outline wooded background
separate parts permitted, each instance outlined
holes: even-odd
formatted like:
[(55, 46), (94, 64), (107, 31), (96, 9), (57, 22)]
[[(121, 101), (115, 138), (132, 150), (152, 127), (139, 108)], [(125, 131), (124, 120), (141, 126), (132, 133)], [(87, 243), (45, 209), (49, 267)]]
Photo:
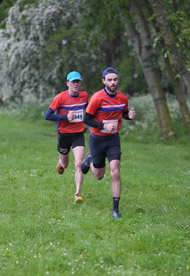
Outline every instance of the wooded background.
[(115, 67), (119, 73), (119, 90), (129, 96), (136, 96), (151, 93), (163, 137), (167, 138), (171, 136), (173, 132), (172, 122), (167, 102), (168, 97), (174, 96), (178, 102), (182, 118), (188, 132), (190, 132), (190, 115), (188, 103), (190, 92), (190, 6), (188, 0), (108, 0), (31, 0), (1, 0), (0, 5), (0, 105), (5, 106), (13, 103), (20, 104), (36, 100), (40, 104), (53, 97), (58, 93), (66, 89), (66, 76), (70, 71), (77, 70), (82, 74), (83, 80), (81, 88), (91, 94), (102, 88), (102, 71), (109, 66)]

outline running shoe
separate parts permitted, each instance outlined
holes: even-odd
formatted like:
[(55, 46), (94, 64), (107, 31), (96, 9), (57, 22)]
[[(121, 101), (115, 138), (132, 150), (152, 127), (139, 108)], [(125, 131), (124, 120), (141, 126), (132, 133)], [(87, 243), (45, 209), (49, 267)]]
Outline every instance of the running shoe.
[(57, 173), (60, 175), (62, 175), (64, 172), (64, 168), (62, 168), (59, 164), (59, 162), (56, 166)]
[(117, 219), (121, 219), (122, 217), (118, 210), (113, 210), (112, 213), (112, 218)]
[(88, 153), (87, 154), (81, 165), (81, 171), (84, 173), (82, 174), (87, 174), (90, 168), (91, 156), (90, 152)]
[(84, 201), (82, 200), (84, 200), (80, 194), (75, 194), (75, 197), (74, 202), (76, 203), (80, 203)]

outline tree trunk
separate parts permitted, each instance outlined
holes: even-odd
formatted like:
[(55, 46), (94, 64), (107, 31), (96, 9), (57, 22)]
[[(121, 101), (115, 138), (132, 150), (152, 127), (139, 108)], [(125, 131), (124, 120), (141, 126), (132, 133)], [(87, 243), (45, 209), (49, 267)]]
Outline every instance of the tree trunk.
[(166, 14), (165, 10), (164, 9), (161, 4), (160, 0), (156, 0), (152, 1), (148, 0), (152, 6), (156, 16), (156, 21), (159, 27), (166, 45), (170, 51), (174, 66), (176, 70), (180, 76), (184, 81), (186, 85), (188, 93), (190, 93), (190, 74), (187, 69), (185, 65), (185, 63), (181, 54), (176, 44), (174, 35), (167, 21)]
[(190, 131), (190, 115), (187, 103), (186, 102), (185, 94), (184, 93), (183, 94), (184, 90), (181, 91), (180, 89), (180, 85), (179, 81), (175, 78), (175, 74), (171, 65), (171, 64), (168, 57), (164, 59), (165, 61), (166, 69), (170, 79), (170, 81), (174, 89), (174, 92), (178, 101), (179, 105), (183, 120), (188, 131), (189, 133)]
[(141, 10), (138, 5), (134, 0), (131, 6), (131, 11), (135, 11), (136, 18), (140, 27), (139, 34), (135, 29), (134, 25), (131, 19), (127, 20), (128, 32), (129, 38), (132, 44), (137, 55), (143, 70), (148, 86), (153, 98), (159, 121), (162, 134), (165, 139), (169, 138), (173, 133), (171, 120), (166, 100), (165, 95), (161, 87), (160, 82), (159, 73), (157, 69), (153, 65), (151, 61), (151, 57), (152, 53), (150, 37), (148, 25), (144, 16), (141, 12)]

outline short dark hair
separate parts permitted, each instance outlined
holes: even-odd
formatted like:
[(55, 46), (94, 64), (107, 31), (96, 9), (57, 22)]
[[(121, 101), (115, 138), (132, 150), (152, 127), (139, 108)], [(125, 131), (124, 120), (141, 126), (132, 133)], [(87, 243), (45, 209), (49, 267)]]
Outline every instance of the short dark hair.
[(106, 68), (103, 72), (102, 76), (104, 79), (106, 75), (110, 73), (114, 73), (118, 75), (118, 73), (116, 69), (112, 67), (110, 67)]

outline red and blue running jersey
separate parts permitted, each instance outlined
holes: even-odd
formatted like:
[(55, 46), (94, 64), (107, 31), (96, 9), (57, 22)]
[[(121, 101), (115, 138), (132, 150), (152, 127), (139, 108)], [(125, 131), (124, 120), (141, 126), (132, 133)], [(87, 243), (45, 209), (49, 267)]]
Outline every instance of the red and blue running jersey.
[(61, 120), (57, 122), (57, 131), (63, 133), (79, 133), (84, 131), (85, 127), (85, 125), (83, 121), (84, 119), (84, 115), (85, 111), (88, 101), (88, 93), (83, 91), (79, 91), (78, 96), (72, 96), (68, 93), (68, 89), (58, 94), (54, 99), (50, 106), (51, 109), (59, 115), (67, 115), (70, 110), (75, 111), (75, 118), (72, 122), (67, 120)]
[(92, 115), (93, 115), (95, 121), (104, 123), (109, 122), (113, 122), (117, 124), (117, 130), (113, 132), (107, 132), (104, 130), (99, 129), (92, 127), (91, 126), (90, 131), (94, 134), (101, 136), (106, 136), (114, 134), (118, 132), (119, 132), (121, 126), (122, 120), (122, 113), (128, 110), (128, 100), (126, 96), (121, 92), (117, 91), (115, 96), (109, 96), (104, 89), (102, 89), (94, 94), (91, 99), (90, 102), (87, 107), (86, 112)]

